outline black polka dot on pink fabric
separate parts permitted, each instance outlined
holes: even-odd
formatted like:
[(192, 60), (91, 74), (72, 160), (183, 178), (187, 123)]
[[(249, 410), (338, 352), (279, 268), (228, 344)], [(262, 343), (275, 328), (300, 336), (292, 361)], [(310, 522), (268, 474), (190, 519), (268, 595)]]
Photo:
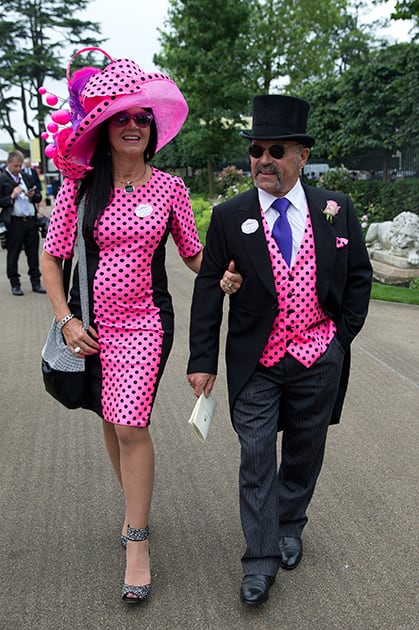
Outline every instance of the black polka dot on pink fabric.
[[(93, 284), (95, 322), (98, 329), (102, 370), (102, 407), (105, 420), (117, 424), (132, 426), (148, 426), (156, 389), (162, 348), (163, 330), (159, 306), (155, 300), (156, 281), (159, 285), (158, 290), (167, 293), (164, 269), (155, 270), (155, 257), (169, 230), (183, 259), (195, 255), (202, 249), (197, 232), (187, 190), (182, 180), (152, 168), (152, 178), (130, 195), (122, 189), (115, 189), (113, 198), (96, 225), (95, 238), (100, 250), (99, 262)], [(76, 182), (66, 179), (57, 197), (44, 247), (53, 256), (69, 258), (73, 252), (77, 229)]]
[(318, 300), (316, 286), (316, 263), (313, 234), (310, 215), (307, 210), (306, 226), (302, 241), (295, 260), (290, 269), (282, 257), (265, 219), (262, 214), (263, 225), (273, 269), (278, 301), (278, 314), (275, 320), (265, 348), (259, 361), (267, 367), (271, 367), (283, 358), (286, 353), (292, 354), (297, 360), (307, 367), (311, 365), (324, 353), (335, 333), (336, 329), (335, 324), (324, 313)]

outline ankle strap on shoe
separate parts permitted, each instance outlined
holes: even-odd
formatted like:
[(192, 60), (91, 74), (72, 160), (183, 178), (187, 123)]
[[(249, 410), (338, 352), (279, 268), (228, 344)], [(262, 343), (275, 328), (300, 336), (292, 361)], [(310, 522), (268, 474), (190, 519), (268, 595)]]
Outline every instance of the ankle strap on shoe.
[(127, 539), (131, 541), (142, 541), (148, 539), (149, 533), (149, 527), (147, 526), (146, 528), (140, 529), (131, 528), (129, 525), (127, 528)]

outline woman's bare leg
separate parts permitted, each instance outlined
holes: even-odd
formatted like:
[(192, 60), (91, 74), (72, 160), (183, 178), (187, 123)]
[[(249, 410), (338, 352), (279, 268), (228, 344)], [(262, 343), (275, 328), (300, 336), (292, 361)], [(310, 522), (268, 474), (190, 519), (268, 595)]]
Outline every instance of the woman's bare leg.
[[(103, 428), (104, 440), (107, 451), (117, 479), (122, 489), (122, 480), (120, 466), (120, 453), (118, 437), (117, 437), (114, 424), (103, 420)], [(126, 536), (127, 524), (128, 522), (127, 515), (126, 512), (122, 529), (122, 534)]]
[[(133, 427), (114, 425), (115, 432), (119, 443), (119, 463), (122, 485), (124, 492), (126, 504), (126, 512), (129, 526), (136, 529), (142, 529), (148, 526), (154, 482), (154, 449), (148, 427)], [(149, 584), (151, 580), (149, 557), (149, 548), (148, 539), (140, 542), (128, 541), (126, 557), (127, 561), (125, 579), (126, 584), (137, 586)]]

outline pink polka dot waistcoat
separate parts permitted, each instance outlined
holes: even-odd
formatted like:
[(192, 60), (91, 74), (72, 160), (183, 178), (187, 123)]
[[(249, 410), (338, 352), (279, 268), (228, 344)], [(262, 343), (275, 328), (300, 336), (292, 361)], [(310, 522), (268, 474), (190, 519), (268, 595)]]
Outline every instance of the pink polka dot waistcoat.
[(303, 239), (297, 254), (296, 260), (290, 269), (282, 257), (264, 217), (262, 212), (262, 218), (274, 275), (279, 311), (274, 323), (266, 346), (259, 362), (266, 367), (271, 367), (279, 361), (288, 353), (305, 366), (310, 367), (326, 350), (336, 331), (335, 324), (323, 311), (318, 301), (316, 287), (316, 264), (315, 247), (310, 215), (307, 209), (307, 217)]

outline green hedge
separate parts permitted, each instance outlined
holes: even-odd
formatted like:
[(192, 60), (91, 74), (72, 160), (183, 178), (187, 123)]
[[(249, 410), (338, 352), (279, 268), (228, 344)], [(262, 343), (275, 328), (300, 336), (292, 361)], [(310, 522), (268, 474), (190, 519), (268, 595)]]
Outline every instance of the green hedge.
[(191, 202), (193, 210), (199, 237), (202, 244), (205, 244), (206, 236), (207, 229), (210, 221), (212, 205), (209, 201), (197, 196), (191, 196)]
[[(390, 220), (402, 212), (407, 211), (419, 214), (419, 178), (407, 178), (385, 183), (378, 180), (353, 180), (348, 169), (342, 166), (328, 170), (322, 176), (318, 182), (308, 182), (333, 190), (349, 194), (354, 202), (364, 233), (368, 229), (369, 223)], [(206, 200), (202, 196), (194, 195), (194, 190), (199, 190), (203, 183), (205, 171), (200, 171), (195, 174), (195, 186), (191, 186), (193, 208), (201, 242), (205, 244), (205, 236), (211, 214), (212, 205), (241, 192), (252, 186), (252, 180), (245, 177), (241, 171), (232, 166), (226, 168), (218, 175), (217, 183), (218, 200)], [(188, 185), (193, 182), (188, 180)]]
[(353, 200), (360, 215), (367, 214), (370, 221), (378, 221), (391, 220), (397, 215), (402, 212), (407, 211), (419, 213), (419, 179), (415, 178), (409, 178), (386, 183), (375, 180), (354, 181), (351, 193)]
[(367, 215), (369, 223), (387, 220), (392, 220), (395, 216), (404, 211), (419, 213), (419, 178), (402, 179), (385, 183), (378, 180), (353, 180), (350, 176), (350, 172), (344, 167), (338, 167), (326, 171), (317, 183), (317, 185), (333, 190), (346, 193), (351, 196), (360, 217)]

